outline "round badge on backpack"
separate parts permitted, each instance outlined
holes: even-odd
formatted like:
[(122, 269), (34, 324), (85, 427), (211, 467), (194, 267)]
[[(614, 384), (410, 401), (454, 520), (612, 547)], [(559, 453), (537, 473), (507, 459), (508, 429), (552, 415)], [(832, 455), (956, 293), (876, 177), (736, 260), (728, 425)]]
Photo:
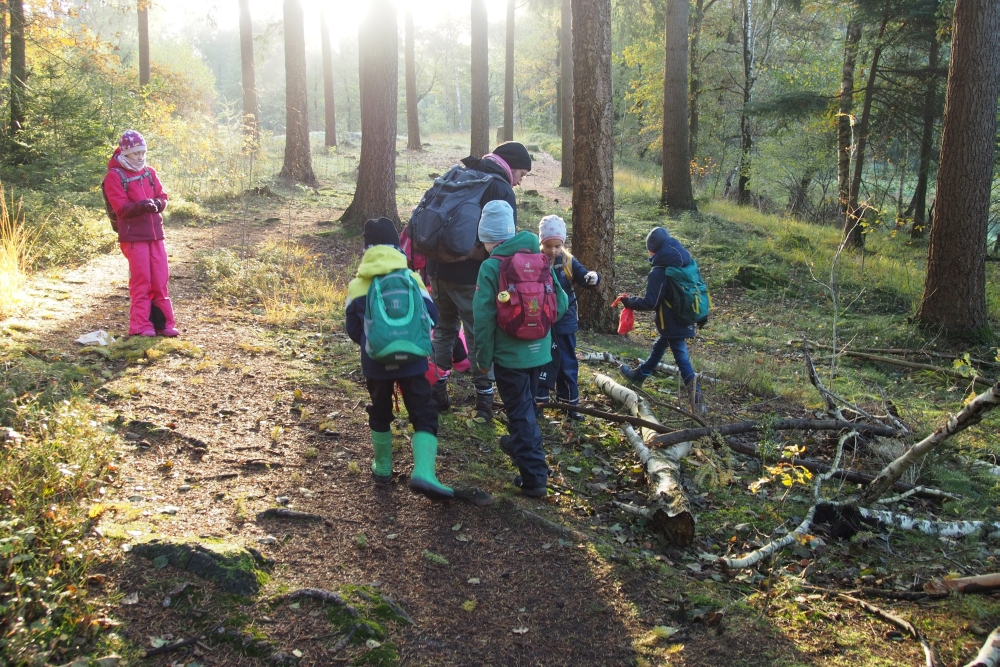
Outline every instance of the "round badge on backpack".
[(497, 300), (502, 303), (506, 303), (511, 299), (509, 292), (505, 291), (500, 291), (497, 296)]

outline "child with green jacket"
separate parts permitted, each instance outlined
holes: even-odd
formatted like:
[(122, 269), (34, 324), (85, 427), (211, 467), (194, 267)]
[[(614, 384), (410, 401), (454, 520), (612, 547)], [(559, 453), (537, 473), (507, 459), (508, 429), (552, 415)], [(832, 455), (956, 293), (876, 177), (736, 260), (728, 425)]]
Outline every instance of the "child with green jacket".
[[(484, 206), (479, 227), (479, 238), (491, 255), (480, 267), (473, 306), (477, 366), (485, 371), (493, 365), (496, 384), (508, 418), (509, 436), (500, 437), (500, 447), (513, 461), (520, 473), (513, 481), (525, 496), (543, 498), (547, 492), (548, 469), (540, 430), (535, 418), (534, 399), (537, 393), (539, 368), (551, 361), (551, 331), (538, 340), (523, 340), (510, 335), (497, 326), (497, 301), (504, 289), (499, 285), (501, 258), (523, 251), (539, 253), (539, 239), (536, 234), (526, 231), (515, 233), (513, 210), (507, 202), (500, 200), (490, 202)], [(567, 311), (568, 298), (553, 272), (552, 283), (556, 298), (557, 319)]]

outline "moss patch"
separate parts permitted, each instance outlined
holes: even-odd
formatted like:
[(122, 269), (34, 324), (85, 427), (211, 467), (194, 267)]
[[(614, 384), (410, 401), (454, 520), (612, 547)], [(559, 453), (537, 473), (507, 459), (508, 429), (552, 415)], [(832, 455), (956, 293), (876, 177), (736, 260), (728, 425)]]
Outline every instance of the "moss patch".
[(134, 546), (131, 552), (141, 557), (151, 560), (158, 566), (170, 565), (216, 584), (226, 592), (249, 597), (255, 596), (271, 578), (267, 571), (274, 563), (259, 552), (251, 548), (228, 551), (214, 550), (197, 543), (171, 543), (155, 540)]

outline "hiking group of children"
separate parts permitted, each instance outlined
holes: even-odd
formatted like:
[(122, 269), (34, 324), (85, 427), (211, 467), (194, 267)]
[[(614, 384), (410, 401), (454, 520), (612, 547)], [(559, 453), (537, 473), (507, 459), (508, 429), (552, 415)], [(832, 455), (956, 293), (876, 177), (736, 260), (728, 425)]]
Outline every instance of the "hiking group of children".
[[(348, 287), (347, 332), (361, 348), (362, 366), (371, 398), (368, 409), (374, 455), (372, 469), (376, 483), (386, 484), (392, 481), (392, 394), (398, 386), (415, 432), (411, 438), (414, 465), (409, 488), (433, 499), (454, 499), (456, 491), (437, 480), (435, 469), (439, 412), (448, 408), (447, 387), (454, 338), (440, 340), (435, 329), (433, 358), (438, 369), (428, 375), (428, 358), (400, 352), (417, 336), (402, 323), (410, 307), (406, 299), (386, 297), (378, 282), (402, 274), (414, 302), (419, 298), (429, 318), (436, 326), (442, 306), (455, 310), (456, 327), (464, 324), (476, 389), (477, 415), (492, 417), (492, 381), (496, 386), (507, 417), (507, 435), (500, 436), (498, 445), (519, 471), (512, 482), (526, 497), (539, 498), (546, 496), (549, 473), (537, 418), (553, 391), (560, 402), (578, 405), (578, 365), (575, 348), (578, 325), (575, 289), (597, 287), (602, 276), (584, 267), (566, 248), (566, 222), (555, 214), (541, 218), (537, 233), (516, 230), (515, 210), (504, 197), (483, 202), (475, 236), (487, 256), (479, 262), (470, 314), (458, 315), (457, 299), (440, 294), (439, 289), (458, 287), (432, 275), (433, 297), (412, 262), (411, 239), (403, 238), (410, 256), (401, 249), (400, 238), (391, 219), (367, 220), (363, 234), (365, 249), (355, 280)], [(685, 267), (693, 262), (687, 250), (662, 227), (649, 233), (646, 243), (651, 268), (644, 297), (622, 297), (626, 308), (655, 311), (659, 336), (647, 361), (636, 368), (622, 365), (620, 371), (629, 382), (639, 385), (655, 370), (666, 350), (672, 350), (686, 387), (700, 401), (695, 373), (689, 360), (685, 339), (694, 336), (694, 326), (677, 322), (668, 302), (665, 267)], [(368, 337), (378, 328), (391, 329), (395, 321), (400, 340), (384, 348), (394, 350), (400, 363), (382, 351), (381, 363), (371, 357), (375, 350)], [(482, 160), (505, 163), (498, 155), (527, 153), (521, 145), (516, 152), (504, 143)], [(394, 310), (381, 324), (373, 308)], [(569, 411), (570, 419), (583, 419), (580, 413)], [(393, 292), (398, 296), (406, 289), (398, 285)], [(414, 220), (432, 190), (414, 213)], [(487, 393), (481, 385), (491, 382)]]
[[(377, 484), (393, 482), (393, 396), (398, 387), (413, 428), (411, 489), (437, 501), (455, 498), (457, 492), (436, 478), (438, 414), (450, 406), (446, 388), (458, 337), (463, 330), (476, 391), (477, 415), (493, 419), (493, 382), (503, 402), (508, 432), (497, 444), (519, 470), (512, 483), (527, 497), (545, 497), (549, 473), (537, 418), (553, 391), (561, 404), (578, 405), (578, 364), (575, 351), (578, 322), (575, 289), (597, 287), (602, 276), (585, 268), (566, 248), (567, 232), (565, 220), (552, 214), (541, 219), (537, 233), (517, 230), (513, 188), (532, 167), (527, 150), (518, 142), (506, 142), (481, 159), (469, 157), (442, 178), (458, 182), (474, 169), (479, 205), (473, 239), (482, 256), (471, 253), (457, 261), (428, 260), (433, 299), (421, 274), (413, 270), (413, 254), (404, 253), (395, 223), (386, 217), (366, 221), (363, 232), (364, 254), (347, 294), (346, 331), (360, 347), (362, 367), (371, 401), (367, 408), (373, 451), (372, 473)], [(169, 276), (161, 215), (168, 200), (154, 170), (145, 164), (146, 141), (131, 129), (121, 136), (102, 186), (109, 215), (130, 268), (130, 336), (178, 336), (167, 286)], [(647, 360), (635, 369), (622, 365), (620, 372), (635, 385), (653, 373), (666, 350), (670, 348), (692, 397), (700, 396), (684, 339), (694, 336), (694, 326), (678, 322), (670, 306), (665, 268), (691, 266), (691, 255), (663, 228), (655, 228), (645, 240), (651, 267), (645, 295), (620, 299), (626, 308), (655, 311), (658, 337)], [(413, 215), (426, 208), (432, 188)], [(570, 419), (583, 419), (580, 413), (569, 411)], [(436, 364), (429, 374), (429, 356)]]

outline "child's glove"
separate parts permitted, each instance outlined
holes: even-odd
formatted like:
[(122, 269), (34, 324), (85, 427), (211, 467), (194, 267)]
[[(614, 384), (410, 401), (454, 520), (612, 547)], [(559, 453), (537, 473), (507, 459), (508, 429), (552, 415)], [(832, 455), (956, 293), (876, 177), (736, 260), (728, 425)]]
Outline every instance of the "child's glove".
[(145, 199), (142, 203), (145, 208), (148, 212), (155, 213), (159, 212), (157, 205), (153, 199)]
[(156, 212), (159, 213), (165, 210), (166, 205), (166, 201), (158, 198), (153, 200), (153, 201), (157, 208)]
[(596, 286), (601, 278), (598, 273), (594, 271), (590, 271), (585, 274), (584, 279), (585, 283), (589, 286)]

